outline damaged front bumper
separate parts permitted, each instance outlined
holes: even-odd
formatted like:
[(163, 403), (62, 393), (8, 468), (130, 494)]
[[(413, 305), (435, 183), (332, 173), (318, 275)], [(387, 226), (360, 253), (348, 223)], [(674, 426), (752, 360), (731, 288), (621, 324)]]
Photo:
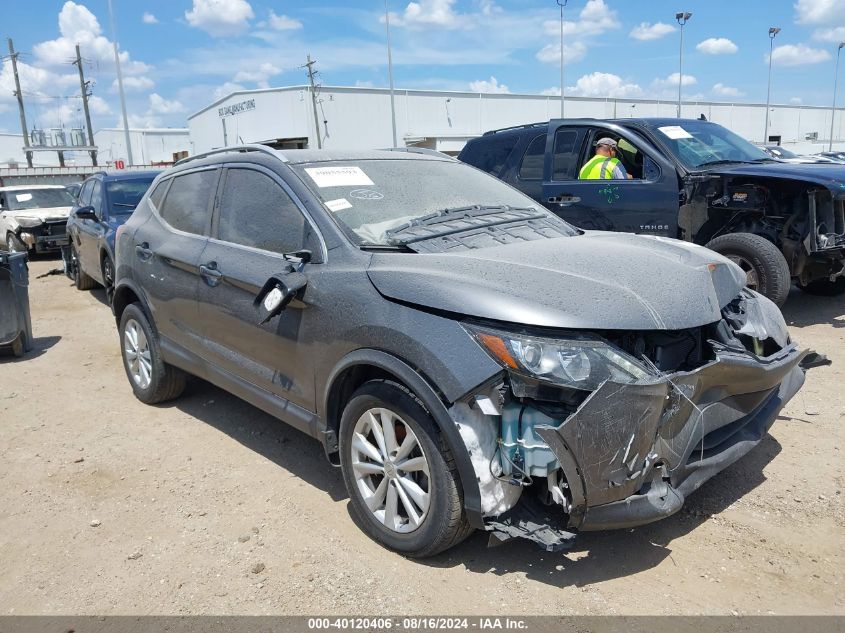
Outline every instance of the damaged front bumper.
[(805, 355), (792, 345), (765, 360), (748, 353), (721, 351), (713, 361), (694, 371), (671, 374), (656, 381), (622, 385), (608, 382), (590, 395), (575, 413), (558, 426), (537, 427), (536, 431), (548, 444), (560, 462), (571, 495), (568, 528), (582, 531), (632, 527), (658, 520), (679, 511), (687, 495), (758, 445), (784, 405), (801, 388), (805, 375), (799, 364)]

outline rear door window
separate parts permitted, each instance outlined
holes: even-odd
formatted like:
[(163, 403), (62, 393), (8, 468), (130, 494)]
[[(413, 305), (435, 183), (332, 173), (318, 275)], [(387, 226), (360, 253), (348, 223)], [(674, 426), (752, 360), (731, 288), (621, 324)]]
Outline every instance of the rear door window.
[(216, 184), (217, 169), (193, 172), (174, 177), (163, 203), (159, 208), (160, 215), (172, 228), (189, 233), (202, 235), (207, 231), (211, 198)]
[(307, 248), (312, 232), (310, 225), (288, 193), (270, 176), (252, 169), (229, 168), (220, 200), (217, 227), (217, 236), (220, 240), (276, 253), (289, 253)]
[(544, 163), (546, 138), (546, 134), (542, 134), (534, 138), (527, 148), (521, 162), (518, 174), (520, 180), (542, 180)]

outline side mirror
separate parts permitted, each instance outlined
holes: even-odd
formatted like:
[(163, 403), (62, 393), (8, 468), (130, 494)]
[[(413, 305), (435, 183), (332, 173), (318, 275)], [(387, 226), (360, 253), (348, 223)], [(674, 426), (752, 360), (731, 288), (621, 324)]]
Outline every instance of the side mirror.
[(263, 324), (281, 313), (300, 291), (306, 287), (308, 281), (306, 276), (300, 272), (291, 270), (286, 273), (270, 277), (259, 292), (254, 301), (254, 305), (259, 315), (259, 324)]
[(96, 220), (97, 218), (94, 208), (91, 206), (86, 206), (78, 209), (73, 213), (76, 218), (82, 220), (88, 219), (92, 220)]

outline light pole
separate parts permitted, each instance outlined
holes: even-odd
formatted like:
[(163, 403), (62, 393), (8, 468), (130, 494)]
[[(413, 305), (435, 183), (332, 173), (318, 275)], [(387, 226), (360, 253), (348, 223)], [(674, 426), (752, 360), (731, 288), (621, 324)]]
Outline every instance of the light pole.
[(564, 8), (569, 0), (556, 0), (556, 2), (560, 8), (560, 53), (561, 57), (560, 62), (560, 92), (561, 118), (564, 118), (565, 112), (565, 99), (564, 92), (565, 88), (564, 83), (564, 68), (565, 64), (564, 57), (564, 49), (563, 45), (564, 41)]
[(119, 56), (117, 36), (112, 5), (112, 1), (108, 0), (108, 8), (110, 19), (116, 68), (121, 106), (128, 165), (134, 164), (133, 159), (126, 106), (122, 75)]
[(843, 42), (838, 45), (835, 69), (832, 112), (831, 117), (831, 128), (829, 144), (829, 151), (832, 151), (832, 146), (834, 131), (834, 121), (836, 109), (836, 97), (838, 74), (839, 59), (842, 48), (845, 47), (845, 42)]
[(680, 27), (679, 65), (679, 82), (678, 93), (677, 118), (681, 118), (682, 89), (683, 73), (683, 28), (684, 26), (692, 16), (692, 12), (677, 12), (675, 17)]
[(765, 145), (768, 141), (769, 119), (769, 107), (770, 103), (771, 81), (772, 61), (773, 47), (773, 41), (775, 37), (781, 30), (779, 27), (771, 27), (768, 32), (770, 40), (770, 53), (769, 60), (768, 83), (766, 107), (764, 135), (763, 142)]
[(389, 74), (390, 97), (391, 103), (392, 131), (393, 147), (397, 147), (396, 115), (395, 110), (395, 96), (393, 74), (392, 57), (390, 35), (389, 13), (388, 6), (388, 0), (385, 0), (385, 17), (387, 40), (388, 66)]

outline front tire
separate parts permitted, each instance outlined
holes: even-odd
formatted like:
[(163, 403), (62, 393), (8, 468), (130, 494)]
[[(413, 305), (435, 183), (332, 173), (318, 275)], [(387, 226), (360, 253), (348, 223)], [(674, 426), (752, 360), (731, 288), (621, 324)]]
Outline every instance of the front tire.
[(18, 236), (11, 232), (8, 232), (6, 238), (6, 248), (7, 252), (11, 253), (28, 252), (26, 245)]
[(119, 328), (122, 357), (125, 371), (136, 397), (145, 404), (156, 404), (177, 398), (183, 392), (186, 385), (186, 377), (185, 373), (163, 361), (158, 338), (139, 304), (134, 303), (126, 307), (122, 315)]
[(371, 381), (359, 388), (343, 410), (340, 427), (341, 467), (355, 521), (366, 534), (381, 545), (405, 555), (418, 558), (433, 556), (459, 543), (473, 531), (465, 516), (458, 472), (450, 450), (432, 418), (417, 398), (398, 384), (385, 381)]
[(104, 255), (102, 262), (101, 269), (104, 289), (105, 289), (108, 301), (111, 302), (114, 292), (114, 288), (115, 270), (113, 261), (109, 255)]
[(786, 302), (791, 285), (791, 276), (788, 264), (780, 251), (773, 243), (758, 235), (747, 233), (732, 233), (717, 237), (708, 243), (707, 247), (724, 256), (740, 266), (746, 273), (748, 287), (764, 295), (780, 307)]

